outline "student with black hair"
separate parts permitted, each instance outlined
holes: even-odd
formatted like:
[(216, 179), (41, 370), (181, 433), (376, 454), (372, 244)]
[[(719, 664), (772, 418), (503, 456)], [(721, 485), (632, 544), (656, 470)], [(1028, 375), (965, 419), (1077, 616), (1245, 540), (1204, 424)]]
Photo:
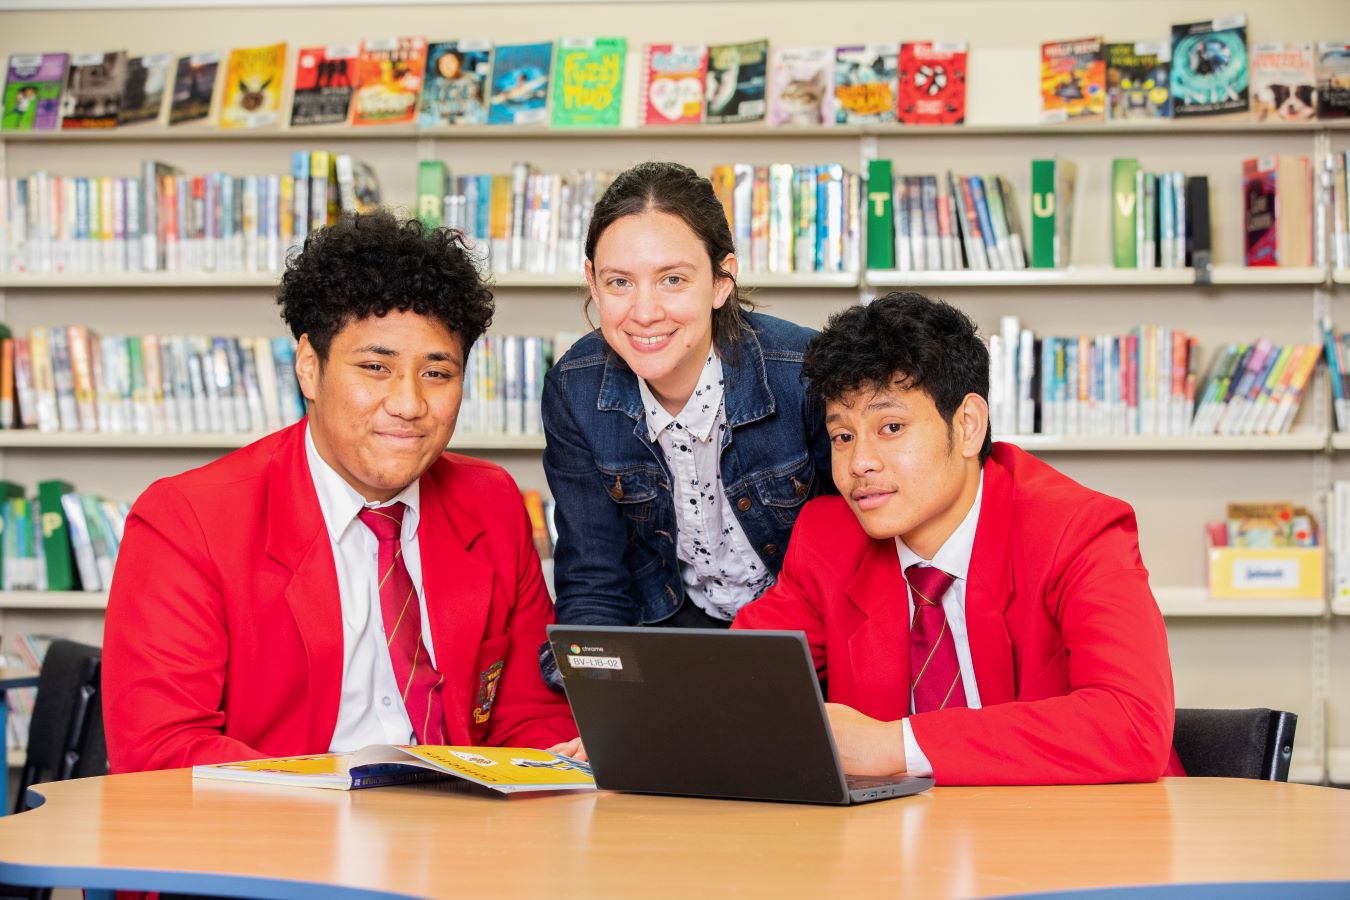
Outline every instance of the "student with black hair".
[[(777, 576), (797, 514), (807, 500), (829, 487), (829, 451), (819, 406), (807, 397), (801, 378), (802, 355), (813, 331), (754, 311), (737, 286), (737, 259), (725, 212), (709, 181), (683, 165), (651, 161), (629, 169), (615, 178), (594, 209), (585, 243), (585, 271), (600, 326), (571, 347), (547, 375), (543, 393), (543, 419), (547, 442), (543, 465), (556, 503), (555, 579), (559, 622), (580, 624), (727, 627), (738, 609), (758, 596)], [(552, 673), (549, 653), (543, 652), (544, 671)]]
[(779, 580), (760, 599), (741, 610), (732, 627), (805, 631), (821, 678), (827, 678), (830, 723), (846, 772), (868, 775), (932, 774), (939, 784), (1034, 784), (1150, 781), (1183, 772), (1170, 746), (1175, 712), (1166, 632), (1140, 556), (1134, 512), (1124, 502), (1089, 490), (1011, 444), (991, 442), (988, 417), (989, 356), (970, 319), (947, 304), (912, 293), (895, 293), (835, 315), (807, 351), (803, 371), (823, 407), (832, 449), (833, 479), (842, 496), (814, 500), (801, 514)]
[(457, 234), (379, 212), (352, 217), (312, 235), (284, 274), (278, 302), (298, 343), (296, 370), (309, 413), (304, 420), (201, 468), (158, 481), (140, 495), (128, 519), (109, 598), (103, 664), (105, 718), (111, 770), (123, 772), (352, 749), (375, 743), (548, 746), (576, 735), (567, 704), (543, 684), (535, 656), (552, 612), (518, 488), (496, 465), (444, 452), (460, 407), (466, 354), (492, 320), (493, 300)]

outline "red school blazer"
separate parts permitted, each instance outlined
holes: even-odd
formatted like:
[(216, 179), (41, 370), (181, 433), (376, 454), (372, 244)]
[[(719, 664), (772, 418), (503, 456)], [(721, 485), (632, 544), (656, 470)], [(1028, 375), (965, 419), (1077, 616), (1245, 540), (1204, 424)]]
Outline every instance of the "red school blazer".
[[(304, 420), (199, 469), (155, 482), (137, 500), (127, 521), (108, 603), (102, 675), (107, 746), (113, 773), (328, 751), (337, 718), (342, 678), (343, 636), (335, 562), (307, 461)], [(536, 655), (553, 614), (518, 488), (504, 469), (446, 452), (421, 476), (419, 538), (426, 603), (439, 667), (445, 677), (442, 698), (450, 743), (546, 747), (577, 735), (567, 703), (543, 684)]]
[[(1142, 782), (1184, 773), (1171, 747), (1175, 708), (1166, 632), (1139, 553), (1135, 516), (1128, 504), (1085, 488), (1016, 447), (996, 442), (984, 468), (983, 491), (966, 592), (965, 620), (982, 708), (935, 711), (909, 716), (914, 737), (929, 760), (938, 784), (1049, 784)], [(909, 715), (908, 605), (905, 586), (894, 541), (869, 539), (842, 497), (811, 500), (798, 519), (778, 583), (738, 613), (733, 628), (804, 630), (820, 677), (827, 679), (828, 699), (889, 722)]]

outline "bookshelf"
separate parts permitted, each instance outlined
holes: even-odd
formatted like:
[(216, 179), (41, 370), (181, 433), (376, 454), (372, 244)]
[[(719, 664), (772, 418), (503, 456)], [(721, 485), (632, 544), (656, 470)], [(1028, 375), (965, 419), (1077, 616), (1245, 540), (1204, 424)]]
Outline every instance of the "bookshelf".
[[(571, 131), (542, 128), (305, 128), (223, 133), (212, 128), (133, 128), (106, 133), (0, 134), (0, 173), (136, 174), (141, 159), (160, 159), (195, 173), (225, 168), (239, 175), (281, 172), (292, 150), (318, 148), (350, 153), (375, 167), (389, 202), (411, 208), (418, 159), (444, 159), (455, 173), (504, 172), (515, 159), (533, 162), (546, 171), (622, 167), (649, 158), (673, 158), (704, 172), (720, 162), (837, 162), (861, 172), (870, 158), (890, 158), (899, 173), (1001, 173), (1012, 182), (1026, 223), (1030, 158), (1054, 154), (1079, 162), (1079, 197), (1073, 265), (1064, 271), (746, 275), (741, 279), (768, 313), (819, 327), (834, 310), (897, 287), (917, 288), (958, 303), (990, 334), (1007, 312), (1041, 333), (1119, 333), (1141, 323), (1172, 324), (1200, 337), (1206, 365), (1214, 346), (1266, 334), (1285, 342), (1310, 340), (1316, 319), (1328, 310), (1343, 329), (1350, 324), (1350, 270), (1241, 268), (1239, 163), (1242, 157), (1278, 153), (1318, 154), (1350, 144), (1350, 122), (1269, 126), (1230, 121), (1054, 126), (1035, 123), (1040, 41), (1098, 32), (1113, 38), (1162, 36), (1169, 24), (1232, 12), (1221, 0), (1142, 0), (1133, 4), (1076, 4), (1031, 0), (1012, 15), (999, 2), (918, 0), (901, 10), (855, 0), (833, 4), (830, 16), (783, 16), (781, 5), (756, 0), (720, 4), (715, 28), (663, 0), (606, 5), (603, 25), (595, 26), (590, 6), (562, 3), (531, 7), (529, 24), (505, 19), (492, 4), (468, 2), (448, 7), (344, 7), (341, 17), (288, 8), (251, 9), (247, 18), (222, 10), (89, 11), (61, 17), (58, 42), (48, 13), (0, 13), (0, 51), (102, 49), (112, 42), (133, 52), (185, 48), (183, 34), (208, 34), (220, 46), (249, 46), (276, 39), (333, 44), (366, 34), (484, 35), (502, 40), (544, 39), (581, 30), (627, 35), (632, 58), (644, 42), (768, 38), (777, 45), (842, 44), (883, 32), (966, 38), (972, 47), (968, 124), (954, 129), (887, 126), (770, 129), (760, 125)], [(1350, 457), (1327, 451), (1350, 449), (1350, 435), (1332, 434), (1323, 382), (1308, 395), (1292, 433), (1275, 437), (1011, 438), (1081, 482), (1130, 501), (1138, 513), (1143, 553), (1168, 622), (1179, 704), (1190, 706), (1271, 706), (1292, 709), (1301, 716), (1294, 778), (1317, 782), (1341, 754), (1350, 781), (1350, 624), (1321, 601), (1216, 602), (1204, 596), (1201, 524), (1230, 499), (1291, 499), (1316, 506), (1332, 477), (1350, 477)], [(273, 302), (276, 273), (215, 275), (21, 276), (0, 274), (0, 318), (16, 327), (82, 323), (101, 330), (282, 334)], [(1174, 168), (1211, 177), (1216, 264), (1212, 286), (1197, 290), (1190, 270), (1119, 271), (1110, 267), (1109, 219), (1104, 201), (1114, 156), (1135, 156), (1146, 169)], [(52, 435), (0, 433), (0, 473), (23, 483), (64, 475), (83, 489), (129, 500), (156, 477), (200, 464), (246, 442), (248, 435)], [(585, 330), (581, 275), (503, 274), (497, 276), (498, 312), (492, 329), (508, 335)], [(53, 630), (98, 643), (102, 596), (50, 597), (0, 594), (0, 631)], [(1298, 40), (1340, 31), (1342, 0), (1248, 0), (1250, 40)], [(459, 436), (451, 448), (499, 460), (524, 487), (544, 489), (539, 439)], [(626, 108), (635, 108), (631, 75)]]

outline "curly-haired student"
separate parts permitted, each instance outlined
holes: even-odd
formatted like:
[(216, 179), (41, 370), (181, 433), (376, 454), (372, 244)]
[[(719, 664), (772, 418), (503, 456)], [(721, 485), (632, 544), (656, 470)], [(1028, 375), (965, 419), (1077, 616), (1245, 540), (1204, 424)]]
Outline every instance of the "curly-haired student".
[(485, 744), (548, 747), (576, 735), (566, 703), (543, 685), (535, 655), (552, 612), (520, 495), (511, 477), (495, 465), (444, 452), (460, 410), (466, 354), (492, 320), (493, 299), (457, 235), (379, 212), (348, 218), (311, 236), (286, 271), (279, 294), (283, 317), (297, 340), (296, 373), (307, 404), (307, 418), (202, 468), (160, 480), (140, 495), (128, 519), (109, 598), (103, 667), (105, 719), (111, 768), (121, 772), (360, 748), (375, 743)]

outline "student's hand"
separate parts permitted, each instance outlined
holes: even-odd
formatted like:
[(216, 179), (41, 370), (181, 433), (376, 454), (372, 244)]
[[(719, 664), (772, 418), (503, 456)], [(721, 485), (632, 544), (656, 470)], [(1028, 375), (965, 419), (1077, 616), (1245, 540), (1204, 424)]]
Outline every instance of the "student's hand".
[(825, 708), (838, 753), (845, 773), (869, 776), (882, 776), (901, 775), (907, 771), (901, 720), (885, 722), (867, 716), (849, 706), (837, 703), (826, 703)]
[(549, 747), (548, 752), (555, 753), (573, 758), (581, 762), (588, 762), (589, 759), (580, 737)]

